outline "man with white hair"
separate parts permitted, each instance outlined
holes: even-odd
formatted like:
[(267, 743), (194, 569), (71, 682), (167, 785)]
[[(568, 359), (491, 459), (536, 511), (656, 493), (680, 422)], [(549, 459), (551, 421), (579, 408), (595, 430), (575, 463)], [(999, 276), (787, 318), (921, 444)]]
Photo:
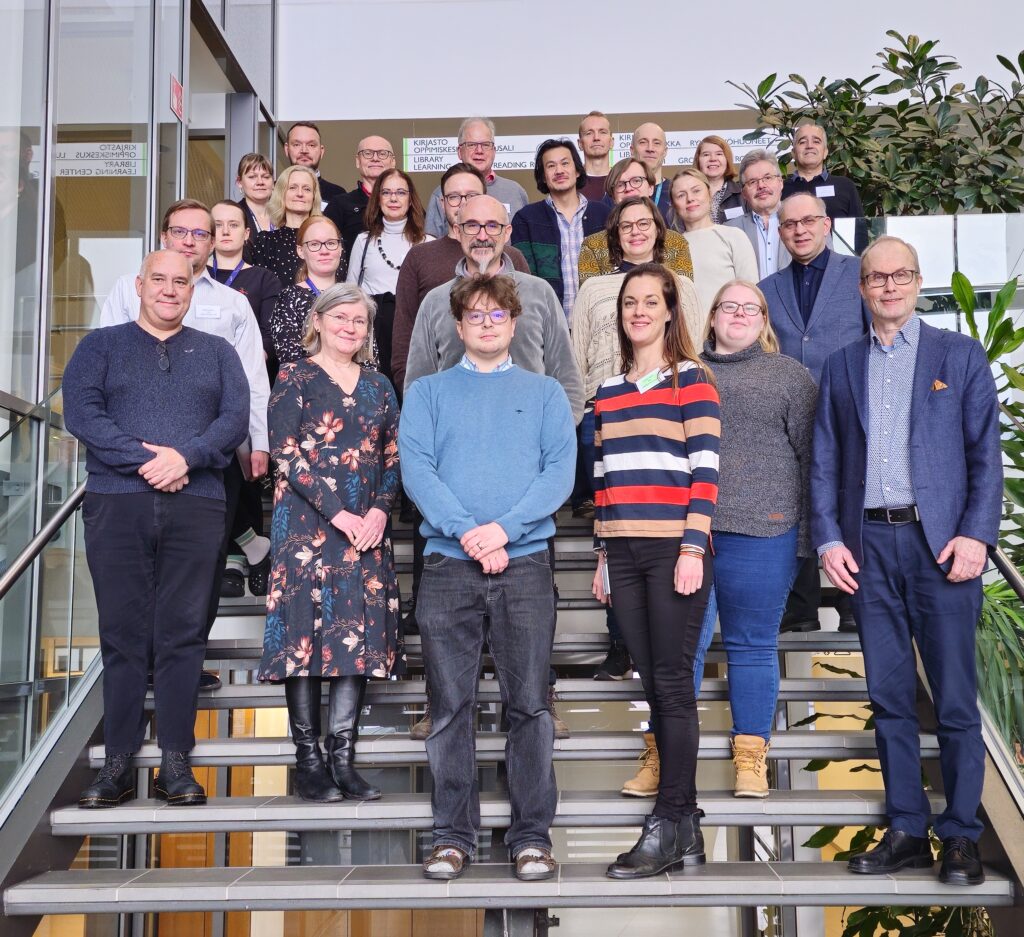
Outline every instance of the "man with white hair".
[(749, 151), (742, 159), (738, 170), (743, 199), (748, 211), (739, 217), (728, 220), (726, 224), (740, 229), (749, 237), (757, 258), (759, 275), (762, 279), (788, 266), (791, 258), (780, 237), (778, 210), (781, 199), (783, 183), (778, 161), (774, 155), (763, 149)]

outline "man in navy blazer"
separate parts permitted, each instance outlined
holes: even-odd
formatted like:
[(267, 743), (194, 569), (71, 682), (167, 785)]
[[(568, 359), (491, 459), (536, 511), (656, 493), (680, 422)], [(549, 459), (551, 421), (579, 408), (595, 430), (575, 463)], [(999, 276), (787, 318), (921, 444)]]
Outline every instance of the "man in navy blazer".
[(934, 698), (946, 806), (933, 825), (944, 846), (940, 881), (969, 886), (985, 880), (976, 843), (983, 829), (977, 817), (984, 774), (984, 749), (976, 700), (975, 633), (982, 600), (981, 579), (988, 548), (997, 542), (1002, 502), (1002, 460), (999, 436), (999, 409), (994, 380), (982, 345), (967, 336), (927, 326), (914, 314), (922, 277), (915, 249), (898, 238), (881, 237), (861, 257), (861, 289), (872, 315), (870, 334), (830, 355), (822, 369), (811, 470), (811, 533), (830, 581), (850, 595), (861, 639), (890, 825), (880, 844), (850, 859), (851, 872), (883, 875), (904, 867), (927, 868), (933, 863), (928, 838), (929, 802), (922, 788), (916, 698), (915, 642)]

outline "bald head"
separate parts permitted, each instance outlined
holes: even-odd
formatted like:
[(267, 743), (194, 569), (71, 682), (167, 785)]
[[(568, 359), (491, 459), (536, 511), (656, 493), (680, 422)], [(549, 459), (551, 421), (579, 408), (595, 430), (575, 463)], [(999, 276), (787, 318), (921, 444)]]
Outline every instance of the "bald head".
[(481, 195), (464, 203), (459, 215), (459, 240), (470, 268), (474, 273), (489, 274), (500, 273), (502, 266), (502, 252), (510, 234), (508, 211), (501, 202), (489, 195)]
[(665, 161), (667, 153), (667, 144), (665, 132), (660, 126), (652, 122), (642, 123), (635, 131), (632, 139), (631, 151), (634, 156), (644, 162), (655, 175), (657, 181), (661, 181), (662, 176), (661, 169)]
[(357, 146), (355, 164), (361, 180), (367, 188), (371, 188), (376, 180), (384, 171), (396, 168), (394, 148), (386, 138), (376, 135), (370, 135), (360, 140)]

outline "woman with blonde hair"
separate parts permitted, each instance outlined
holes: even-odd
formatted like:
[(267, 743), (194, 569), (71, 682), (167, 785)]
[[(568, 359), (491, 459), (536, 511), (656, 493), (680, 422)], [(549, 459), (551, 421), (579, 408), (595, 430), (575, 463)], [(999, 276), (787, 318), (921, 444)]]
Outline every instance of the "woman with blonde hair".
[[(711, 306), (701, 358), (714, 373), (721, 402), (721, 438), (717, 505), (711, 527), (715, 552), (714, 593), (727, 660), (736, 797), (767, 797), (767, 756), (779, 685), (777, 638), (786, 600), (801, 556), (809, 555), (808, 483), (817, 387), (806, 367), (781, 353), (768, 317), (765, 296), (751, 281), (733, 280), (721, 286)], [(713, 631), (713, 608), (706, 622), (700, 660)]]
[(295, 284), (300, 261), (296, 251), (298, 229), (308, 218), (322, 216), (319, 183), (315, 172), (307, 166), (294, 165), (285, 169), (278, 178), (268, 203), (267, 210), (272, 227), (257, 234), (253, 244), (252, 263), (265, 267), (278, 274), (283, 288)]

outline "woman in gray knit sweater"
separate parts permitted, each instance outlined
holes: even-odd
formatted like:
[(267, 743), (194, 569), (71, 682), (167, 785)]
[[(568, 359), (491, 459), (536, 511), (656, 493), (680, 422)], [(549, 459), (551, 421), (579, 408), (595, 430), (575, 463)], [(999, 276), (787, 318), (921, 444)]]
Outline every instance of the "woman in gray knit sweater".
[(722, 637), (727, 655), (729, 695), (733, 720), (732, 737), (737, 796), (764, 797), (768, 795), (766, 759), (779, 686), (777, 639), (780, 621), (797, 567), (797, 556), (808, 555), (808, 477), (817, 387), (805, 366), (780, 353), (762, 292), (752, 283), (735, 279), (724, 285), (715, 296), (707, 323), (702, 358), (713, 370), (720, 395), (722, 422), (718, 503), (711, 527), (715, 557), (714, 580)]

